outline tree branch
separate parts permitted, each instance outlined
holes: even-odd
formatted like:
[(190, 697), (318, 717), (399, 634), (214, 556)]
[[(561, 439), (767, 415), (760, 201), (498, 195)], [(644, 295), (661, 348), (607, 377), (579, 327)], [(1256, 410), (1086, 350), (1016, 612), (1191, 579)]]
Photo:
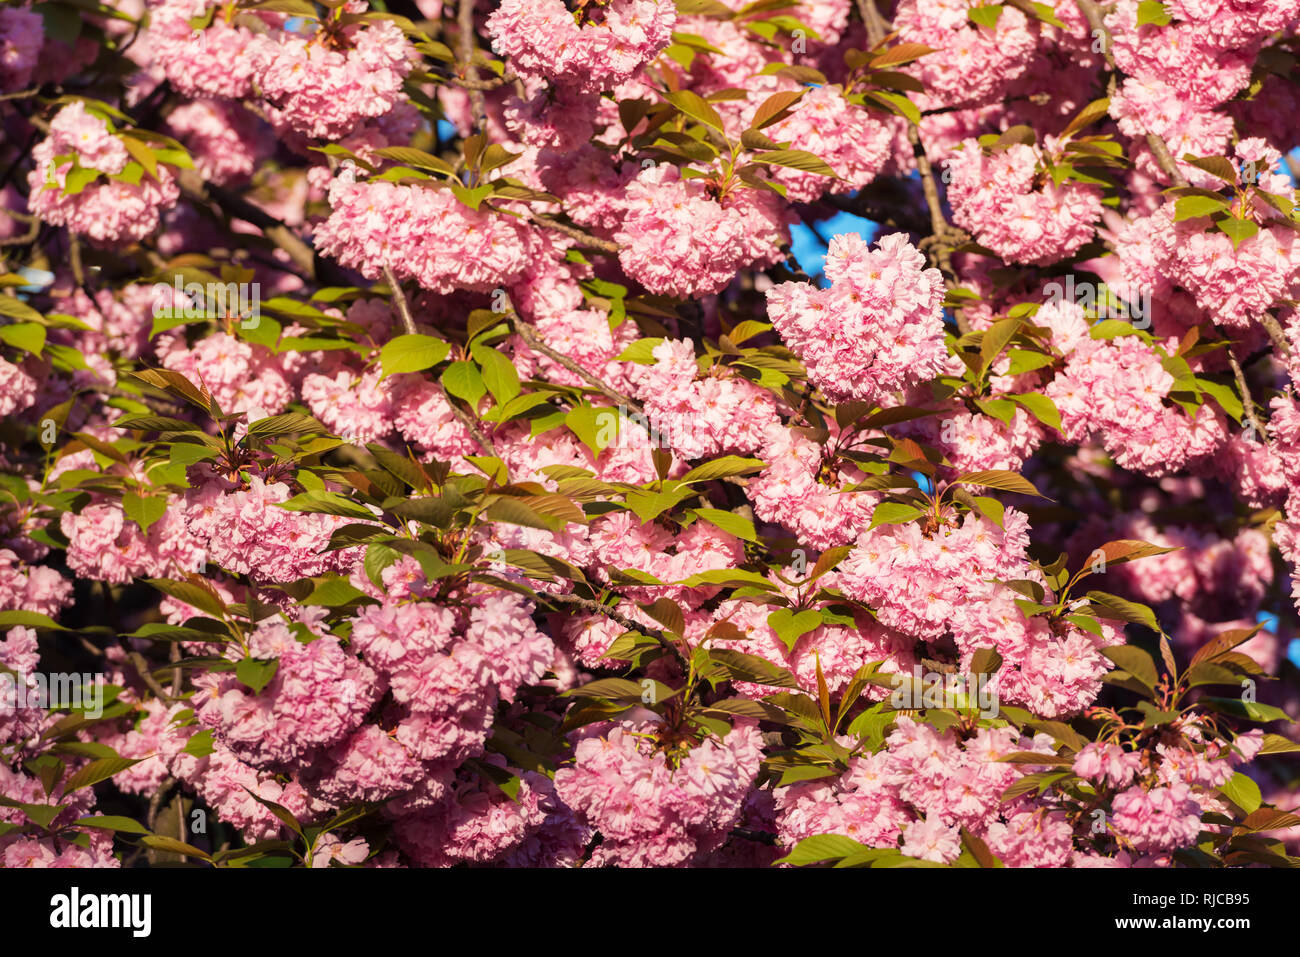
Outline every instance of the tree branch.
[[(1108, 92), (1113, 93), (1113, 87), (1120, 72), (1112, 51), (1112, 37), (1104, 22), (1104, 15), (1095, 0), (1076, 0), (1076, 5), (1087, 21), (1092, 32), (1102, 40), (1102, 52), (1112, 72), (1112, 84)], [(1160, 167), (1176, 187), (1185, 187), (1189, 184), (1178, 168), (1163, 138), (1153, 132), (1147, 131), (1146, 140)]]
[(1259, 437), (1261, 443), (1267, 444), (1268, 436), (1258, 417), (1255, 404), (1252, 397), (1241, 366), (1230, 344), (1226, 351), (1228, 360), (1241, 395), (1243, 406), (1243, 413), (1252, 428)]
[[(459, 406), (440, 379), (437, 384), (443, 397), (453, 414), (485, 452), (495, 455), (495, 447), (487, 435), (483, 432), (475, 418)], [(407, 334), (416, 334), (416, 327), (404, 292), (390, 266), (386, 262), (382, 268), (385, 279), (391, 290), (393, 306), (399, 315)]]
[(564, 234), (576, 240), (584, 247), (608, 253), (616, 256), (621, 247), (615, 242), (594, 237), (577, 227), (558, 221), (546, 216), (535, 214), (530, 221), (535, 224)]

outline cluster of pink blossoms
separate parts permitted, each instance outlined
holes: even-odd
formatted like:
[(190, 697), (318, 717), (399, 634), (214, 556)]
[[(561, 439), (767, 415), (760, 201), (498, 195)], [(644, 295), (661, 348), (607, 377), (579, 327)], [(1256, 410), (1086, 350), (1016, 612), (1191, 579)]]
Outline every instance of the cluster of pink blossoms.
[(756, 777), (761, 759), (761, 736), (756, 726), (738, 724), (720, 741), (711, 738), (690, 750), (674, 768), (665, 752), (654, 747), (655, 725), (628, 722), (610, 727), (590, 726), (576, 745), (574, 765), (560, 769), (555, 776), (556, 792), (585, 822), (600, 832), (605, 840), (592, 856), (593, 863), (638, 867), (688, 865), (693, 856), (719, 845), (739, 819), (742, 802)]
[(256, 36), (249, 28), (233, 24), (215, 10), (212, 21), (202, 30), (195, 29), (190, 20), (220, 6), (218, 0), (151, 0), (148, 38), (153, 54), (152, 61), (164, 73), (170, 85), (189, 97), (246, 98), (252, 90), (254, 68), (250, 50)]
[(825, 452), (816, 442), (781, 424), (775, 424), (766, 431), (760, 455), (769, 465), (749, 482), (745, 491), (759, 519), (788, 528), (797, 534), (799, 540), (819, 550), (848, 543), (870, 523), (872, 508), (880, 499), (880, 494), (868, 491), (850, 491), (848, 487), (866, 477), (852, 461), (834, 459), (828, 461)]
[[(0, 101), (9, 185), (0, 190), (6, 305), (0, 326), (0, 615), (0, 666), (30, 674), (52, 638), (39, 614), (118, 631), (95, 660), (118, 697), (105, 720), (74, 729), (60, 759), (72, 775), (104, 748), (137, 762), (96, 789), (142, 807), (172, 780), (248, 842), (294, 838), (266, 800), (312, 827), (363, 804), (366, 816), (294, 848), (309, 866), (699, 866), (773, 861), (809, 835), (833, 833), (934, 864), (953, 864), (976, 837), (1007, 866), (1167, 866), (1240, 811), (1221, 790), (1241, 767), (1284, 809), (1295, 793), (1254, 758), (1265, 740), (1193, 711), (1149, 729), (1120, 723), (1102, 679), (1132, 647), (1094, 588), (1151, 605), (1180, 665), (1227, 629), (1246, 631), (1300, 593), (1273, 562), (1300, 564), (1299, 250), (1287, 212), (1295, 192), (1279, 161), (1296, 144), (1300, 85), (1277, 72), (1300, 24), (1300, 0), (1166, 0), (1167, 25), (1136, 0), (1102, 5), (1114, 44), (1103, 52), (1075, 0), (1039, 5), (910, 0), (875, 5), (891, 46), (922, 44), (882, 75), (861, 64), (881, 52), (852, 0), (771, 5), (612, 1), (471, 4), (468, 38), (451, 3), (417, 0), (411, 23), (353, 0), (305, 15), (203, 0), (126, 0), (113, 6), (141, 24), (82, 11), (82, 39), (70, 46), (45, 33), (44, 9), (0, 8), (0, 91), (40, 90)], [(95, 791), (50, 792), (35, 769), (62, 714), (0, 705), (0, 794), (11, 803), (64, 805), (48, 835), (9, 803), (0, 808), (4, 866), (116, 866), (130, 851), (95, 829), (61, 830), (95, 809)], [(153, 335), (155, 276), (186, 268), (249, 271), (267, 304), (262, 327), (200, 318)], [(873, 663), (876, 683), (936, 668), (964, 678), (992, 653), (987, 684), (1002, 719), (895, 705), (885, 684), (867, 683), (839, 725), (812, 742), (823, 681), (832, 711)], [(885, 204), (895, 233), (830, 241), (823, 287), (787, 280), (793, 225)], [(1045, 280), (1092, 271), (1126, 294), (1153, 294), (1152, 328), (1095, 325), (1103, 310), (1039, 299)], [(1092, 575), (1072, 599), (1045, 561), (1064, 547), (1070, 572), (1115, 538), (1177, 549)], [(804, 94), (764, 136), (826, 162), (835, 177), (783, 165), (744, 131), (773, 92)], [(1276, 674), (1295, 626), (1288, 609), (1223, 662)], [(872, 96), (902, 90), (921, 112), (917, 147), (948, 172), (930, 208), (905, 122)], [(135, 175), (152, 127), (172, 133), (195, 160), (181, 202), (174, 167)], [(450, 345), (448, 359), (409, 373), (386, 345), (411, 326)], [(213, 417), (133, 376), (146, 368), (181, 375), (222, 407)], [(17, 243), (31, 215), (104, 245), (74, 269), (60, 228)], [(958, 472), (1012, 469), (1054, 500), (1037, 513), (1006, 476), (949, 484)], [(454, 179), (412, 177), (384, 147), (433, 152)], [(201, 657), (168, 695), (139, 668), (142, 653), (162, 683), (170, 647)], [(1070, 178), (1089, 148), (1113, 157), (1116, 188)], [(1178, 173), (1229, 216), (1179, 216)], [(1067, 122), (1107, 93), (1109, 51), (1118, 66), (1108, 112), (1064, 137)], [(946, 211), (975, 241), (957, 251), (924, 236)], [(979, 338), (1010, 312), (1025, 322), (988, 362)], [(1300, 704), (1292, 684), (1260, 681), (1260, 713)], [(1075, 778), (1003, 801), (1022, 776), (1045, 769)], [(1073, 783), (1097, 793), (1103, 827), (1064, 795)], [(979, 147), (1026, 123), (1040, 146)], [(813, 761), (778, 783), (797, 737)], [(63, 82), (106, 101), (47, 101)], [(475, 134), (496, 160), (473, 175)], [(1273, 318), (1291, 347), (1268, 357)], [(679, 694), (647, 701), (645, 677)]]
[(177, 511), (170, 509), (144, 533), (136, 522), (127, 520), (120, 505), (107, 503), (86, 506), (80, 513), (66, 512), (61, 519), (61, 530), (68, 539), (67, 560), (70, 569), (79, 576), (120, 584), (128, 583), (135, 577), (166, 577), (172, 573), (191, 571), (202, 567), (204, 560), (202, 546), (191, 534)]
[[(613, 238), (620, 245), (619, 261), (625, 272), (652, 293), (683, 297), (705, 295), (722, 291), (740, 269), (776, 264), (782, 258), (778, 247), (788, 241), (789, 214), (775, 194), (759, 189), (740, 189), (720, 199), (714, 198), (700, 179), (682, 179), (676, 167), (662, 163), (645, 168), (625, 189), (626, 214)], [(689, 222), (692, 229), (682, 230), (681, 223)]]
[(356, 554), (355, 550), (324, 551), (333, 531), (348, 522), (341, 517), (308, 512), (299, 513), (276, 507), (292, 498), (289, 488), (281, 483), (268, 483), (253, 475), (246, 489), (229, 489), (219, 481), (211, 481), (188, 492), (183, 515), (189, 534), (196, 538), (208, 560), (236, 574), (250, 574), (267, 581), (287, 581), (350, 568)]
[(449, 190), (380, 182), (349, 182), (339, 176), (328, 188), (332, 215), (316, 229), (314, 240), (318, 250), (370, 278), (381, 278), (384, 265), (390, 266), (398, 278), (414, 278), (423, 288), (446, 293), (458, 288), (486, 290), (520, 279), (534, 251), (530, 233), (511, 218), (464, 206)]
[(1016, 827), (1022, 808), (1001, 802), (1001, 795), (1024, 771), (997, 759), (1013, 752), (1053, 753), (1050, 737), (1041, 733), (1029, 739), (1010, 727), (981, 729), (965, 742), (955, 735), (900, 715), (882, 750), (851, 758), (848, 770), (838, 777), (796, 784), (777, 790), (777, 829), (785, 845), (817, 833), (840, 833), (869, 846), (901, 846), (904, 854), (935, 862), (951, 863), (961, 851), (959, 829), (964, 827), (987, 841), (1008, 866), (1061, 866), (1071, 852), (1070, 827), (1064, 825), (1064, 840), (1056, 833), (1064, 823), (1056, 815), (1046, 816), (1044, 828), (1030, 840), (1002, 839), (1009, 826)]
[(860, 399), (876, 401), (889, 392), (907, 388), (934, 376), (947, 362), (942, 319), (943, 281), (938, 270), (925, 268), (925, 258), (901, 233), (883, 236), (874, 250), (857, 234), (838, 235), (831, 242), (824, 267), (832, 287), (823, 290), (804, 283), (782, 283), (767, 290), (768, 314), (778, 332), (807, 366), (809, 377), (827, 396), (835, 400)]
[[(46, 222), (66, 227), (99, 243), (109, 244), (136, 241), (153, 232), (159, 225), (161, 211), (174, 205), (181, 192), (168, 166), (158, 164), (155, 175), (143, 174), (137, 183), (110, 178), (125, 171), (131, 158), (122, 140), (110, 130), (105, 120), (87, 110), (80, 101), (65, 106), (51, 121), (49, 136), (32, 148), (35, 166), (28, 175), (30, 210)], [(74, 169), (95, 173), (95, 180), (66, 195)]]
[(411, 70), (412, 49), (398, 26), (386, 19), (333, 31), (321, 26), (319, 35), (307, 37), (281, 32), (274, 36), (260, 35), (250, 43), (245, 53), (252, 67), (254, 79), (265, 100), (274, 107), (273, 118), (306, 136), (335, 140), (353, 131), (361, 122), (382, 116), (392, 110), (402, 96), (402, 83)]
[(955, 106), (995, 100), (1004, 93), (1008, 85), (1027, 69), (1036, 47), (1036, 30), (1022, 11), (1014, 7), (1002, 7), (995, 30), (977, 25), (968, 18), (970, 4), (965, 0), (901, 0), (895, 15), (895, 24), (902, 42), (923, 44), (940, 52), (906, 68), (924, 84), (926, 99), (936, 107)]
[(26, 87), (36, 66), (43, 40), (42, 17), (28, 8), (7, 6), (0, 10), (0, 92), (12, 92)]
[[(948, 195), (956, 224), (971, 231), (978, 243), (991, 249), (1009, 263), (1050, 264), (1075, 253), (1091, 238), (1102, 209), (1102, 190), (1096, 186), (1068, 180), (1056, 185), (1043, 170), (1043, 154), (1035, 147), (1018, 143), (1001, 150), (986, 154), (975, 140), (967, 140), (953, 157)], [(1049, 141), (1043, 148), (1050, 152), (1054, 145)]]
[(654, 365), (637, 369), (630, 373), (642, 398), (653, 431), (687, 458), (703, 458), (727, 452), (748, 454), (760, 447), (765, 428), (777, 423), (777, 406), (771, 394), (736, 374), (717, 368), (701, 376), (691, 341), (664, 340), (653, 348)]
[[(1224, 415), (1214, 405), (1203, 405), (1192, 417), (1182, 408), (1166, 400), (1174, 386), (1175, 378), (1162, 364), (1162, 357), (1136, 336), (1121, 336), (1114, 339), (1091, 339), (1081, 306), (1069, 303), (1045, 306), (1036, 316), (1039, 322), (1052, 327), (1054, 343), (1067, 355), (1064, 370), (1044, 388), (1060, 412), (1064, 434), (1072, 441), (1082, 441), (1095, 433), (1120, 466), (1154, 475), (1168, 474), (1210, 457), (1227, 438)], [(1177, 341), (1166, 343), (1168, 353), (1176, 353)]]
[(831, 87), (821, 87), (807, 94), (798, 104), (792, 115), (764, 131), (776, 140), (788, 140), (823, 159), (834, 171), (838, 178), (832, 179), (820, 174), (781, 167), (773, 170), (773, 178), (786, 187), (786, 198), (794, 203), (815, 201), (828, 190), (834, 193), (849, 193), (871, 182), (890, 159), (895, 131), (894, 124), (883, 121), (847, 102), (841, 91)]
[(508, 59), (515, 72), (522, 76), (546, 80), (596, 94), (630, 79), (643, 65), (658, 55), (671, 41), (677, 14), (672, 0), (616, 0), (592, 9), (586, 22), (578, 21), (561, 0), (503, 0), (487, 20), (486, 28), (496, 51)]
[(186, 145), (194, 159), (195, 167), (208, 181), (221, 185), (248, 178), (253, 172), (257, 164), (269, 151), (270, 139), (251, 113), (238, 104), (219, 100), (195, 100), (172, 111), (167, 118), (167, 124), (173, 135)]

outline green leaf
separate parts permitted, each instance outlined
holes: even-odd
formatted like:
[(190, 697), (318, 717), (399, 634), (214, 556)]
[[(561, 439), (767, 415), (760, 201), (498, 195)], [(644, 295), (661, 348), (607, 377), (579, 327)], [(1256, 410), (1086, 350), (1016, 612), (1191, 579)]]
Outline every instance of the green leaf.
[(1210, 173), (1224, 182), (1235, 185), (1238, 177), (1237, 171), (1231, 162), (1225, 156), (1217, 156), (1197, 157), (1190, 154), (1185, 154), (1183, 160), (1193, 166)]
[(56, 630), (69, 630), (60, 625), (47, 615), (37, 612), (18, 610), (9, 611), (0, 611), (0, 629), (5, 629), (15, 626), (22, 626), (32, 628), (48, 628)]
[(22, 323), (0, 326), (0, 340), (24, 351), (39, 356), (43, 349), (46, 338), (46, 331), (43, 325), (32, 323)]
[(470, 209), (477, 211), (484, 200), (495, 191), (494, 184), (489, 183), (471, 189), (453, 181), (449, 186), (456, 199)]
[(64, 797), (82, 788), (87, 787), (108, 779), (120, 772), (141, 762), (145, 758), (133, 759), (114, 757), (93, 760), (67, 779), (63, 786)]
[(708, 649), (707, 654), (709, 664), (729, 679), (745, 681), (758, 684), (798, 690), (798, 682), (790, 672), (760, 657), (728, 649)]
[(341, 577), (332, 577), (319, 582), (308, 596), (302, 600), (302, 604), (335, 607), (346, 605), (366, 596), (346, 579)]
[(829, 177), (837, 178), (837, 174), (824, 160), (809, 151), (784, 149), (786, 150), (776, 150), (755, 154), (751, 159), (756, 163), (786, 167)]
[(739, 538), (752, 542), (758, 542), (757, 534), (752, 521), (736, 513), (714, 508), (691, 509), (692, 513), (721, 529)]
[(653, 350), (664, 341), (662, 337), (649, 337), (636, 340), (630, 344), (616, 357), (618, 361), (627, 361), (642, 364), (653, 364), (657, 361), (652, 354)]
[(487, 391), (478, 367), (468, 361), (457, 361), (450, 364), (442, 374), (441, 380), (448, 393), (467, 402), (474, 409)]
[(800, 866), (834, 860), (839, 860), (871, 849), (860, 843), (842, 835), (830, 834), (817, 834), (801, 840), (789, 854), (774, 863)]
[(1261, 791), (1255, 781), (1241, 772), (1236, 772), (1233, 776), (1220, 790), (1222, 794), (1248, 814), (1252, 813), (1259, 809), (1262, 803)]
[(471, 348), (471, 353), (481, 368), (481, 374), (485, 385), (499, 404), (504, 404), (519, 394), (521, 390), (518, 374), (512, 362), (498, 350), (477, 341)]
[(1278, 720), (1294, 723), (1293, 719), (1282, 709), (1258, 702), (1246, 701), (1236, 698), (1207, 697), (1201, 701), (1213, 710), (1236, 717), (1262, 723), (1270, 723)]
[(124, 417), (114, 422), (113, 427), (148, 432), (202, 432), (201, 428), (196, 424), (175, 418), (153, 415), (134, 415)]
[(926, 513), (926, 509), (913, 505), (886, 501), (878, 504), (873, 511), (871, 523), (868, 530), (884, 525), (904, 524), (910, 522)]
[(711, 104), (698, 94), (689, 90), (669, 91), (663, 94), (664, 98), (674, 105), (681, 113), (725, 135), (723, 120)]
[(1099, 591), (1090, 591), (1087, 595), (1090, 602), (1101, 610), (1105, 616), (1142, 625), (1156, 631), (1161, 630), (1153, 612), (1148, 606), (1127, 600), (1111, 594)]
[(1233, 387), (1212, 380), (1202, 376), (1196, 376), (1195, 381), (1198, 387), (1213, 398), (1227, 414), (1237, 422), (1241, 422), (1244, 412), (1244, 405)]
[(904, 117), (914, 125), (920, 125), (921, 115), (918, 107), (905, 95), (888, 91), (874, 90), (866, 94), (869, 98), (880, 103), (892, 112)]
[(150, 527), (166, 513), (167, 503), (165, 496), (159, 495), (142, 497), (137, 494), (129, 492), (124, 494), (122, 501), (125, 515), (129, 519), (136, 522), (144, 533), (148, 532)]
[(193, 581), (179, 581), (167, 579), (145, 579), (147, 583), (167, 595), (219, 619), (225, 617), (225, 605), (221, 598), (214, 592)]
[(970, 7), (966, 14), (972, 23), (995, 31), (1003, 8), (1001, 3)]
[(1095, 122), (1108, 114), (1110, 102), (1109, 98), (1102, 98), (1088, 103), (1070, 122), (1060, 135), (1063, 138), (1070, 136)]
[(0, 796), (0, 806), (11, 807), (21, 810), (28, 819), (43, 828), (48, 829), (53, 820), (65, 809), (63, 805), (33, 804), (26, 803)]
[(243, 788), (253, 799), (266, 808), (282, 823), (299, 836), (303, 836), (303, 828), (294, 815), (285, 807), (273, 801), (263, 798), (245, 786)]
[(280, 435), (291, 434), (324, 433), (328, 431), (323, 424), (313, 417), (299, 413), (286, 413), (260, 419), (250, 424), (247, 431), (247, 435)]
[(207, 861), (211, 860), (210, 854), (178, 839), (155, 834), (150, 834), (141, 838), (141, 842), (147, 846), (163, 852), (174, 853), (196, 858)]
[(789, 608), (780, 608), (768, 615), (767, 622), (790, 652), (793, 652), (795, 646), (801, 637), (821, 626), (823, 622), (821, 614), (815, 610), (804, 610), (797, 612)]
[(418, 334), (408, 334), (396, 337), (385, 344), (381, 350), (380, 359), (384, 377), (395, 374), (421, 371), (431, 367), (444, 360), (450, 353), (450, 344), (435, 337)]
[(129, 817), (110, 815), (98, 815), (78, 819), (73, 825), (80, 827), (87, 827), (142, 835), (151, 833), (145, 827)]
[(424, 151), (408, 147), (385, 147), (374, 150), (375, 155), (386, 159), (390, 159), (400, 164), (450, 175), (454, 175), (455, 171), (454, 167), (444, 160)]
[(313, 489), (297, 495), (282, 503), (277, 503), (276, 507), (289, 511), (321, 513), (372, 521), (376, 521), (376, 516), (361, 504), (340, 493), (317, 489)]
[(684, 483), (713, 480), (756, 472), (766, 468), (766, 463), (759, 459), (745, 458), (733, 455), (727, 455), (702, 464), (692, 469), (679, 480)]
[(204, 729), (191, 736), (182, 750), (187, 754), (199, 758), (205, 757), (215, 752), (214, 736), (211, 729)]
[(1231, 216), (1226, 216), (1215, 219), (1216, 227), (1229, 237), (1235, 249), (1239, 247), (1241, 243), (1255, 235), (1259, 232), (1259, 226), (1252, 221)]
[(1150, 24), (1165, 26), (1170, 24), (1171, 18), (1163, 2), (1159, 0), (1141, 0), (1138, 6), (1137, 17), (1137, 26), (1139, 27)]
[(1030, 482), (1015, 472), (1003, 470), (986, 470), (961, 474), (952, 480), (952, 484), (965, 484), (979, 486), (1045, 498), (1034, 487)]
[(1109, 659), (1119, 668), (1126, 672), (1153, 691), (1159, 679), (1154, 661), (1150, 655), (1142, 649), (1132, 645), (1121, 645), (1101, 649), (1102, 654)]
[(1054, 403), (1049, 397), (1040, 393), (1029, 393), (1025, 394), (1007, 394), (1007, 398), (1022, 406), (1032, 415), (1044, 424), (1060, 432), (1062, 428), (1059, 412)]
[(259, 694), (271, 681), (278, 670), (278, 659), (261, 659), (246, 657), (237, 663), (235, 673), (237, 680), (252, 690), (254, 694)]
[(1024, 322), (1023, 317), (1010, 317), (998, 320), (980, 337), (980, 370), (987, 372), (1019, 331)]
[(1228, 209), (1229, 205), (1227, 201), (1221, 198), (1199, 195), (1181, 196), (1177, 201), (1175, 209), (1175, 222), (1207, 216)]
[(789, 109), (807, 92), (806, 88), (794, 91), (782, 91), (772, 94), (760, 104), (751, 121), (751, 129), (760, 130), (777, 122), (789, 114)]
[(531, 507), (519, 498), (503, 496), (494, 500), (483, 512), (483, 516), (489, 520), (558, 532), (565, 524), (561, 519), (542, 514)]

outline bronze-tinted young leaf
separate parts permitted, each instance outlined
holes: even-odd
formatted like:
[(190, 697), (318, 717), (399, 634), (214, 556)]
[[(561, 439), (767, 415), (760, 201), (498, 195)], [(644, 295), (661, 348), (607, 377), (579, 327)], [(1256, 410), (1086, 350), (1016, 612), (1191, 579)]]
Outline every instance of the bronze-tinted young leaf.
[(1201, 662), (1211, 662), (1249, 640), (1262, 629), (1264, 624), (1260, 623), (1248, 629), (1231, 629), (1223, 632), (1197, 650), (1190, 661), (1193, 666)]

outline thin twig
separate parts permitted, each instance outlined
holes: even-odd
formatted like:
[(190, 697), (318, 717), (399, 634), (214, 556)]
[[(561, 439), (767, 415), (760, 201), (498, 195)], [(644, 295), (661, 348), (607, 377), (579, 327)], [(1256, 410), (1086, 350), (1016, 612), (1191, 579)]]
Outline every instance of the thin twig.
[(485, 452), (496, 455), (495, 447), (491, 440), (483, 431), (474, 417), (459, 406), (447, 390), (444, 384), (439, 380), (438, 385), (444, 400), (458, 420)]
[(23, 214), (8, 210), (0, 210), (6, 213), (16, 220), (29, 223), (27, 231), (22, 235), (0, 241), (0, 248), (13, 246), (26, 245), (36, 240), (41, 226), (41, 222), (38, 217), (32, 216), (28, 217)]
[(129, 659), (144, 683), (162, 702), (170, 704), (175, 699), (157, 681), (152, 674), (152, 669), (139, 651), (129, 654)]
[(457, 19), (459, 33), (458, 40), (458, 71), (466, 81), (465, 86), (468, 90), (476, 129), (486, 120), (485, 98), (479, 84), (478, 72), (474, 62), (475, 43), (474, 22), (474, 10), (475, 0), (459, 0)]
[(627, 629), (647, 636), (655, 640), (684, 663), (685, 658), (681, 651), (671, 639), (661, 631), (644, 625), (608, 606), (592, 600), (569, 594), (539, 593), (539, 598), (557, 604), (566, 604), (596, 614), (603, 615)]
[(75, 283), (84, 290), (85, 286), (85, 276), (82, 262), (80, 242), (76, 234), (70, 228), (68, 232), (69, 244), (69, 260)]
[(416, 329), (405, 294), (389, 265), (385, 262), (382, 267), (384, 277), (392, 292), (392, 299), (394, 307), (402, 320), (406, 333), (412, 335), (416, 334)]
[(449, 84), (472, 91), (485, 91), (497, 89), (504, 85), (513, 84), (518, 78), (514, 73), (508, 73), (502, 76), (492, 78), (487, 80), (473, 79), (455, 76), (445, 78)]
[(207, 182), (191, 170), (183, 170), (178, 178), (182, 191), (193, 200), (217, 206), (230, 217), (244, 220), (261, 229), (266, 236), (288, 255), (291, 262), (309, 279), (326, 278), (317, 276), (320, 261), (314, 249), (304, 241), (287, 225), (237, 194)]
[(614, 389), (589, 372), (574, 360), (546, 344), (536, 330), (522, 319), (517, 319), (514, 326), (516, 332), (529, 348), (546, 356), (581, 378), (606, 396), (624, 407), (639, 413), (643, 411), (639, 403), (630, 397)]

